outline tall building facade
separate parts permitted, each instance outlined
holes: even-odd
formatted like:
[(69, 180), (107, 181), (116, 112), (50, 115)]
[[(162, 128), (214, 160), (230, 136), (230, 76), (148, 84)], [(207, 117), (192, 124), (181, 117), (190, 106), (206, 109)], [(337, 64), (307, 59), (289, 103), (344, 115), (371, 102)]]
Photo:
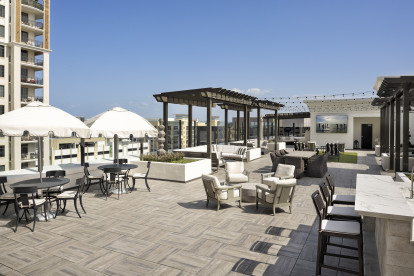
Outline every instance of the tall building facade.
[[(49, 64), (50, 44), (50, 0), (0, 0), (0, 114), (14, 110), (24, 106), (33, 101), (40, 101), (49, 105)], [(26, 137), (0, 137), (0, 171), (33, 167), (37, 165), (37, 139)], [(45, 139), (44, 163), (49, 165), (49, 140)]]

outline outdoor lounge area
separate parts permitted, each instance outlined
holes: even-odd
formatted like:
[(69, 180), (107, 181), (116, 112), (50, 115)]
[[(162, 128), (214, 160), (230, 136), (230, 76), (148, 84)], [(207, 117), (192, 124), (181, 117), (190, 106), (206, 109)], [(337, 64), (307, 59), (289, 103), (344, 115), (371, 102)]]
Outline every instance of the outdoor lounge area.
[[(136, 179), (135, 192), (121, 195), (119, 201), (116, 194), (111, 194), (106, 201), (98, 184), (92, 185), (82, 198), (86, 212), (80, 219), (70, 203), (64, 213), (47, 222), (37, 222), (35, 231), (31, 233), (32, 221), (19, 223), (19, 230), (14, 233), (15, 215), (13, 208), (0, 218), (0, 241), (2, 245), (0, 256), (0, 271), (5, 275), (36, 274), (111, 275), (115, 274), (130, 275), (228, 275), (237, 274), (260, 275), (315, 275), (318, 238), (317, 231), (319, 222), (310, 196), (325, 178), (305, 177), (297, 180), (291, 214), (288, 206), (277, 207), (275, 217), (272, 209), (262, 204), (248, 203), (228, 202), (221, 205), (218, 212), (216, 202), (211, 202), (206, 208), (206, 195), (201, 178), (185, 183), (148, 179), (148, 183), (151, 188), (149, 192), (143, 179)], [(385, 174), (373, 152), (358, 152), (358, 164), (328, 163), (328, 172), (335, 181), (337, 194), (355, 194), (356, 174)], [(366, 232), (364, 238), (365, 275), (378, 275), (378, 260), (373, 233)], [(272, 166), (269, 153), (244, 165), (249, 174), (249, 181), (261, 183), (261, 175), (270, 171)], [(359, 262), (327, 257), (325, 262), (332, 265), (356, 270)], [(224, 170), (220, 170), (214, 174), (221, 182), (226, 178)], [(334, 271), (323, 268), (322, 275), (344, 275)], [(92, 168), (90, 174), (98, 172)], [(343, 242), (338, 238), (332, 238), (338, 242)]]

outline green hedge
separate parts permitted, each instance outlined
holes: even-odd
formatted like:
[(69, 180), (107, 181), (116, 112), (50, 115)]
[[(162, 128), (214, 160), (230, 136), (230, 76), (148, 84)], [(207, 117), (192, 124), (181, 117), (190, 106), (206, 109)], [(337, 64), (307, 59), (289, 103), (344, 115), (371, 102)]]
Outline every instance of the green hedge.
[(179, 161), (183, 160), (184, 159), (184, 155), (183, 153), (173, 152), (171, 153), (167, 153), (164, 155), (151, 154), (147, 155), (141, 155), (140, 158), (142, 161), (146, 161), (165, 162), (175, 162), (180, 163)]

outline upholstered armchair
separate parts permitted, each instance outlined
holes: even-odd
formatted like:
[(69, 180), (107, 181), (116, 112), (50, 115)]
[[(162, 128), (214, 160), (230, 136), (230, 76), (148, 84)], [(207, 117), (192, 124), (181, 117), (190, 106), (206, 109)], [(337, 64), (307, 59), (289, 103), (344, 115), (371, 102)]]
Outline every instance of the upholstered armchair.
[(286, 181), (280, 182), (282, 180), (289, 180), (287, 183), (292, 183), (296, 183), (296, 179), (294, 178), (295, 166), (291, 165), (281, 164), (279, 164), (277, 168), (275, 173), (271, 172), (272, 173), (266, 173), (262, 174), (262, 184), (265, 184), (269, 187), (271, 187), (273, 183), (285, 183), (287, 182)]
[(225, 162), (225, 168), (226, 182), (227, 184), (236, 183), (241, 183), (248, 182), (249, 180), (249, 173), (244, 167), (244, 163), (241, 161), (234, 161), (232, 162)]
[(207, 198), (206, 208), (207, 208), (210, 200), (217, 202), (217, 212), (220, 208), (220, 204), (223, 203), (238, 201), (239, 203), (239, 207), (241, 207), (242, 195), (242, 185), (238, 184), (230, 186), (227, 186), (220, 182), (215, 176), (211, 175), (207, 175), (203, 174), (202, 179), (206, 194)]
[(258, 208), (259, 202), (264, 205), (268, 207), (272, 208), (273, 214), (274, 216), (276, 212), (275, 208), (280, 207), (289, 206), (289, 210), (290, 214), (294, 195), (295, 191), (296, 183), (289, 183), (291, 179), (283, 179), (278, 181), (278, 183), (274, 182), (269, 189), (266, 185), (256, 185), (256, 208)]
[(216, 152), (212, 152), (212, 159), (211, 157), (212, 163), (212, 167), (216, 167), (218, 172), (220, 166), (223, 166), (225, 162), (224, 161), (221, 150)]

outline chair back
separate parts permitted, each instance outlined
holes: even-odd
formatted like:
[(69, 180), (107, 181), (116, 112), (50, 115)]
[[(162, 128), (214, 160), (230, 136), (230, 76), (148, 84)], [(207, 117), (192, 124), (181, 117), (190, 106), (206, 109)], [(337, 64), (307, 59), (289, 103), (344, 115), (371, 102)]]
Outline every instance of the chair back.
[[(122, 170), (118, 167), (114, 168), (104, 168), (104, 173), (107, 181), (108, 179), (114, 182), (115, 178), (119, 179), (119, 175), (121, 171)], [(108, 176), (109, 174), (109, 178)]]
[(290, 178), (294, 178), (295, 166), (293, 165), (279, 164), (277, 167), (276, 171), (274, 176), (277, 177), (281, 177), (286, 178), (286, 177)]
[(84, 173), (87, 178), (90, 174), (88, 169), (89, 165), (89, 163), (84, 163)]
[(315, 191), (311, 196), (315, 208), (318, 216), (320, 220), (320, 224), (323, 219), (325, 219), (325, 206), (322, 198), (319, 192), (320, 191)]
[(214, 198), (217, 196), (215, 196), (216, 192), (215, 187), (218, 185), (220, 185), (220, 183), (217, 178), (216, 176), (202, 174), (202, 179), (203, 183), (207, 196)]
[(76, 196), (80, 195), (78, 194), (82, 195), (86, 192), (85, 177), (81, 177), (81, 178), (76, 179), (76, 185), (78, 188), (77, 187), (77, 192)]
[(22, 207), (29, 207), (30, 205), (30, 200), (31, 200), (34, 207), (35, 203), (34, 198), (37, 196), (38, 188), (37, 186), (28, 186), (24, 187), (14, 187), (13, 190), (15, 201), (16, 207), (18, 203), (18, 198), (21, 202)]
[(326, 177), (327, 183), (332, 194), (336, 193), (335, 192), (335, 188), (333, 180), (330, 174), (329, 173)]
[(235, 161), (231, 162), (225, 162), (225, 168), (228, 173), (243, 173), (244, 169), (244, 165), (243, 161)]
[(7, 183), (7, 178), (6, 176), (2, 176), (1, 178), (0, 176), (0, 195), (2, 195), (6, 193), (7, 193), (7, 192), (5, 185), (6, 181)]
[(294, 196), (296, 185), (297, 184), (294, 183), (290, 184), (277, 184), (275, 194), (274, 200), (277, 200), (276, 204), (277, 203), (288, 203), (292, 202)]
[(331, 204), (331, 195), (328, 187), (326, 183), (327, 182), (322, 182), (324, 183), (320, 183), (319, 185), (322, 196), (326, 204), (326, 206), (330, 206)]
[(147, 164), (147, 171), (145, 177), (146, 179), (148, 176), (150, 171), (151, 161), (148, 161)]
[(57, 178), (61, 177), (65, 177), (66, 175), (66, 174), (65, 170), (53, 170), (51, 171), (47, 171), (46, 173), (46, 177), (50, 177), (49, 178), (53, 177)]

